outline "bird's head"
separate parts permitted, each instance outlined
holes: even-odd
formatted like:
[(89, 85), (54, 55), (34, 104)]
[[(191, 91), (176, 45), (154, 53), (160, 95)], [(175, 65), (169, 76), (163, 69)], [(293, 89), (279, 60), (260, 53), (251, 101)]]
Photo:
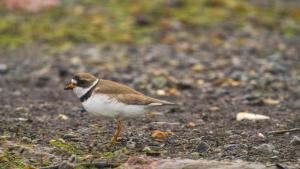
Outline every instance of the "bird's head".
[(87, 92), (97, 83), (99, 79), (92, 75), (93, 74), (85, 73), (78, 73), (74, 75), (70, 82), (66, 85), (64, 89), (67, 90), (73, 90), (74, 93), (79, 97), (83, 96), (86, 92)]

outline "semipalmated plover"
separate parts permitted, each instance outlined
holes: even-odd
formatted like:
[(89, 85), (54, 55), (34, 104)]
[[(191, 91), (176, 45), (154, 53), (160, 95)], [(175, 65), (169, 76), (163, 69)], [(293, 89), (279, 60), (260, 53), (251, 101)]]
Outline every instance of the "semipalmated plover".
[(170, 102), (149, 97), (125, 85), (115, 82), (109, 80), (99, 79), (92, 75), (88, 73), (78, 73), (72, 78), (71, 82), (66, 85), (65, 90), (73, 90), (74, 92), (79, 98), (82, 104), (86, 111), (94, 115), (107, 117), (112, 118), (117, 120), (117, 127), (115, 132), (110, 143), (110, 146), (116, 142), (122, 128), (122, 120), (128, 118), (132, 118), (144, 115), (148, 112), (153, 108), (158, 106), (169, 105), (175, 105), (175, 103)]

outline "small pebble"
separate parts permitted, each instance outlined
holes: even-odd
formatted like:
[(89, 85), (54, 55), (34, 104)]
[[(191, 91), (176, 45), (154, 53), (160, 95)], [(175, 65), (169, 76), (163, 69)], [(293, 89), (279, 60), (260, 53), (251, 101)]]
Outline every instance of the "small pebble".
[(204, 142), (201, 142), (197, 145), (196, 150), (197, 152), (201, 153), (205, 152), (209, 149), (209, 145), (208, 144)]
[(0, 64), (0, 74), (4, 74), (8, 72), (8, 66), (5, 64)]
[(292, 141), (291, 139), (290, 144), (297, 146), (298, 145), (299, 147), (300, 143), (300, 138), (297, 136), (293, 136)]
[(260, 134), (259, 132), (257, 136), (263, 140), (267, 139), (266, 138), (266, 136), (261, 133)]
[(254, 148), (261, 152), (266, 153), (272, 153), (275, 148), (272, 144), (262, 144)]
[(198, 159), (200, 156), (198, 152), (195, 152), (191, 153), (192, 160), (193, 159)]
[(70, 132), (66, 134), (62, 137), (65, 139), (75, 138), (79, 136), (75, 135), (77, 134), (73, 132)]
[(22, 137), (21, 141), (25, 143), (31, 143), (32, 140), (30, 138), (23, 136), (25, 137)]
[(136, 143), (132, 141), (131, 141), (127, 143), (126, 147), (130, 149), (132, 149), (136, 148)]

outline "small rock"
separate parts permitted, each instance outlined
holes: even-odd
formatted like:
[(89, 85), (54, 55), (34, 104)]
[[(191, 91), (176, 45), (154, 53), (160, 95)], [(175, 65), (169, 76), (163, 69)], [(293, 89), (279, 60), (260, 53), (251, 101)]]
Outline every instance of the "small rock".
[(178, 89), (185, 90), (193, 88), (194, 81), (193, 83), (192, 79), (185, 79), (181, 81), (177, 84)]
[(57, 118), (62, 121), (65, 121), (69, 119), (69, 117), (63, 114), (59, 114)]
[(167, 84), (167, 79), (161, 76), (157, 77), (156, 77), (152, 79), (152, 83), (154, 86), (154, 87), (159, 89), (164, 88)]
[(257, 135), (260, 139), (265, 140), (266, 138), (266, 136), (261, 133), (258, 133)]
[(245, 112), (241, 112), (237, 114), (236, 119), (237, 121), (246, 120), (244, 119), (249, 120), (255, 121), (258, 120), (268, 120), (271, 118), (269, 117), (264, 115), (256, 114)]
[(254, 148), (261, 152), (266, 153), (272, 153), (275, 149), (275, 147), (271, 144), (262, 144)]
[(166, 91), (162, 89), (160, 89), (156, 91), (156, 94), (159, 96), (165, 96), (166, 95)]
[(4, 74), (8, 72), (8, 66), (5, 64), (0, 64), (0, 74)]
[(132, 141), (131, 141), (127, 142), (127, 143), (126, 147), (130, 149), (132, 149), (136, 148), (136, 142)]
[(78, 135), (77, 134), (73, 132), (70, 132), (66, 134), (62, 137), (65, 139), (69, 139), (78, 137)]
[(22, 94), (21, 91), (15, 91), (11, 94), (14, 96), (20, 96)]
[(266, 105), (277, 105), (281, 102), (279, 100), (269, 99), (263, 99), (263, 103)]
[(193, 159), (198, 159), (200, 156), (198, 152), (195, 152), (191, 153), (192, 160)]
[(35, 86), (41, 88), (46, 86), (50, 79), (50, 77), (44, 76), (37, 78), (37, 81), (35, 82)]
[(58, 169), (74, 169), (74, 164), (67, 162), (63, 162), (63, 163), (59, 165)]
[(224, 149), (229, 151), (237, 149), (240, 145), (238, 144), (226, 144), (228, 145), (224, 145)]
[(140, 14), (135, 17), (135, 21), (136, 25), (141, 26), (146, 26), (150, 24), (150, 20), (146, 15)]
[(32, 140), (30, 138), (23, 136), (25, 137), (22, 137), (21, 141), (25, 143), (31, 143)]
[(221, 109), (219, 107), (213, 106), (214, 107), (210, 107), (209, 110), (215, 112), (219, 111)]
[(300, 138), (297, 136), (293, 136), (292, 141), (291, 139), (290, 144), (295, 145), (295, 146), (298, 145), (299, 147), (300, 143)]
[(150, 147), (149, 146), (145, 146), (147, 147), (144, 147), (143, 151), (146, 152), (151, 152), (152, 151)]
[(197, 64), (193, 65), (191, 69), (193, 70), (191, 71), (198, 73), (203, 71), (204, 69), (203, 65), (201, 64)]
[(25, 107), (16, 107), (14, 111), (15, 112), (19, 114), (25, 114), (29, 112), (29, 109)]
[(196, 124), (193, 122), (189, 122), (186, 126), (186, 127), (191, 129), (196, 127)]
[(204, 142), (201, 142), (197, 145), (196, 150), (197, 152), (202, 153), (206, 152), (209, 148), (209, 145), (208, 144)]
[(64, 77), (68, 75), (70, 73), (68, 68), (65, 66), (59, 66), (58, 69), (58, 74), (60, 77)]
[(161, 149), (159, 147), (153, 146), (149, 147), (151, 146), (147, 146), (142, 150), (147, 154), (145, 155), (152, 156), (156, 156), (154, 157), (160, 156), (161, 152)]

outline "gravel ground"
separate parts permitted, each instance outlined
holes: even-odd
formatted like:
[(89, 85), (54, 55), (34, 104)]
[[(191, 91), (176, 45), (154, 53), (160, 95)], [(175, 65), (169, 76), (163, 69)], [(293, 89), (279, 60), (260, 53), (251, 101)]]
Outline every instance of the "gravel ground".
[[(80, 45), (60, 50), (41, 45), (19, 48), (14, 50), (0, 49), (0, 128), (1, 140), (0, 153), (9, 156), (1, 159), (5, 162), (12, 156), (34, 166), (46, 166), (59, 163), (75, 154), (78, 160), (82, 162), (97, 160), (124, 162), (130, 156), (143, 155), (164, 158), (180, 158), (216, 160), (241, 160), (268, 163), (300, 163), (299, 130), (274, 134), (270, 131), (286, 130), (300, 127), (300, 82), (299, 37), (287, 39), (275, 31), (257, 30), (243, 30), (238, 33), (232, 32), (227, 26), (216, 29), (207, 30), (205, 39), (195, 42), (177, 42), (171, 45), (162, 44), (148, 45)], [(89, 72), (104, 78), (124, 83), (150, 96), (180, 103), (179, 107), (163, 109), (144, 118), (128, 120), (117, 145), (110, 149), (104, 147), (112, 135), (115, 123), (111, 120), (92, 116), (86, 113), (73, 93), (64, 91), (63, 87), (70, 79), (75, 72)], [(249, 112), (269, 116), (271, 120), (253, 121), (246, 120), (236, 121), (236, 115), (240, 112)], [(152, 138), (151, 133), (155, 130), (173, 133), (164, 139)]]

